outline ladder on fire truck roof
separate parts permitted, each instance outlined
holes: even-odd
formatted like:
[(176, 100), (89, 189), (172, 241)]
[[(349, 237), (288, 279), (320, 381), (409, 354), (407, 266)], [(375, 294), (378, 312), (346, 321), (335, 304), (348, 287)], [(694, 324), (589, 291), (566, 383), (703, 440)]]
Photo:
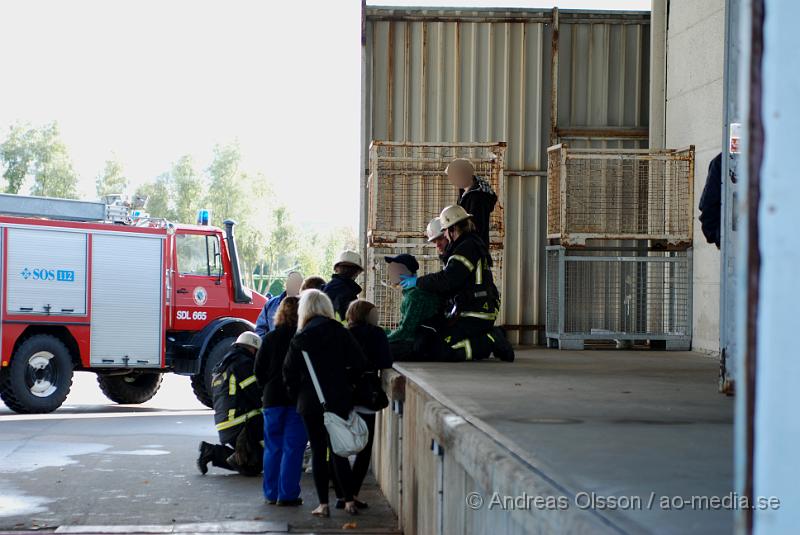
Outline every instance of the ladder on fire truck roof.
[(51, 219), (78, 222), (114, 222), (121, 223), (130, 222), (129, 206), (120, 195), (110, 195), (106, 197), (105, 202), (30, 196), (11, 194), (0, 194), (0, 214), (21, 217), (39, 217)]

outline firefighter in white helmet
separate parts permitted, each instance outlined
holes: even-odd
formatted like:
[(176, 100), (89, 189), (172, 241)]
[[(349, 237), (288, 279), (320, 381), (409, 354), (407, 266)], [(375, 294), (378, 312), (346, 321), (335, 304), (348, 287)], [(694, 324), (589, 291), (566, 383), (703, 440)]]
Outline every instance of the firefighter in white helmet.
[(344, 323), (347, 310), (351, 302), (357, 299), (362, 290), (361, 286), (354, 280), (363, 270), (361, 256), (356, 251), (344, 250), (339, 255), (334, 266), (334, 273), (329, 281), (321, 290), (331, 299), (337, 320)]
[(446, 261), (446, 250), (449, 243), (442, 228), (440, 218), (435, 216), (428, 224), (426, 230), (427, 241), (432, 243), (436, 246), (439, 257), (444, 264)]
[(441, 296), (452, 301), (453, 305), (448, 324), (440, 332), (446, 348), (440, 358), (451, 361), (476, 360), (488, 358), (492, 352), (496, 358), (506, 361), (514, 361), (514, 352), (501, 330), (493, 326), (501, 303), (499, 293), (493, 281), (489, 249), (483, 239), (477, 234), (470, 214), (459, 205), (447, 206), (440, 214), (440, 223), (449, 242), (447, 263), (442, 271), (419, 277), (412, 275), (402, 277), (401, 286), (405, 288), (415, 287)]
[(212, 382), (212, 393), (216, 427), (221, 444), (211, 444), (204, 441), (200, 443), (197, 465), (202, 474), (206, 474), (208, 463), (220, 468), (237, 471), (246, 476), (256, 476), (261, 473), (263, 464), (263, 417), (261, 411), (261, 390), (258, 386), (253, 372), (255, 356), (261, 344), (261, 338), (253, 332), (247, 331), (240, 334), (227, 353), (213, 369)]

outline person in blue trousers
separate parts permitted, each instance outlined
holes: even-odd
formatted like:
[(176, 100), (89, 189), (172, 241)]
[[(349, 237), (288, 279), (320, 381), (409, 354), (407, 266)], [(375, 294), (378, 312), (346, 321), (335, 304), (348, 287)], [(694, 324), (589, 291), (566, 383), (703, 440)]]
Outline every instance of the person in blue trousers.
[(255, 360), (254, 371), (257, 382), (263, 389), (262, 401), (264, 420), (263, 492), (267, 502), (281, 506), (300, 506), (303, 502), (300, 496), (300, 480), (302, 472), (303, 455), (308, 439), (302, 419), (287, 394), (282, 374), (283, 365), (291, 341), (297, 329), (297, 314), (299, 298), (295, 297), (285, 297), (274, 315), (275, 328), (267, 333)]

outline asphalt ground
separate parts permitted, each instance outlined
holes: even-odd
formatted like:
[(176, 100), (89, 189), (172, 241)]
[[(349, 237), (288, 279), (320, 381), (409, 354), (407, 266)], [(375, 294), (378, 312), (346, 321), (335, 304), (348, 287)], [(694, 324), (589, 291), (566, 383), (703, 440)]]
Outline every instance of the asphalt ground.
[[(260, 477), (250, 478), (212, 467), (205, 477), (195, 468), (199, 441), (217, 442), (212, 412), (194, 398), (187, 378), (167, 374), (158, 395), (143, 405), (115, 405), (103, 396), (92, 373), (77, 373), (70, 395), (60, 410), (47, 415), (17, 415), (0, 402), (0, 531), (48, 530), (81, 531), (87, 526), (100, 526), (104, 532), (140, 526), (154, 532), (206, 523), (207, 531), (225, 531), (219, 523), (246, 522), (252, 532), (329, 532), (347, 528), (347, 532), (395, 533), (397, 520), (370, 474), (360, 496), (370, 507), (354, 518), (332, 507), (330, 519), (315, 518), (309, 513), (318, 503), (310, 474), (304, 474), (301, 482), (304, 504), (299, 507), (282, 507), (264, 504)], [(331, 489), (331, 505), (336, 501)]]

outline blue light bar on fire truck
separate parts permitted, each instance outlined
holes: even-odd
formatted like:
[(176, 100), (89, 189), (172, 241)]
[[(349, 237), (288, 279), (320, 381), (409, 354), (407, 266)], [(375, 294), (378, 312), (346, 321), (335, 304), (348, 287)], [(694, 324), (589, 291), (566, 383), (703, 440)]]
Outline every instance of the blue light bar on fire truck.
[(206, 225), (206, 226), (210, 224), (210, 210), (206, 209), (199, 209), (197, 216), (197, 224), (200, 225)]

